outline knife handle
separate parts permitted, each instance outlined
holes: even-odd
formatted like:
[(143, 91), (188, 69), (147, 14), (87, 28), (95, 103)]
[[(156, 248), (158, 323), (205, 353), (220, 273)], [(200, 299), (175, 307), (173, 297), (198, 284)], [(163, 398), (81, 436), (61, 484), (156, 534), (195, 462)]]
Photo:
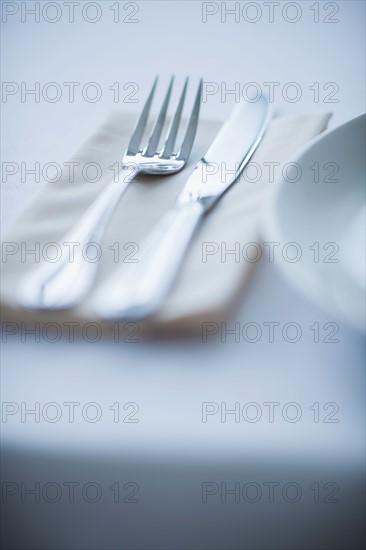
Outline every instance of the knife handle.
[(110, 319), (138, 320), (152, 315), (160, 306), (171, 288), (196, 227), (204, 212), (203, 206), (197, 202), (178, 206), (167, 212), (154, 229), (151, 234), (141, 245), (137, 263), (131, 264), (125, 264), (117, 269), (106, 281), (97, 292), (93, 303), (94, 309), (99, 316)]

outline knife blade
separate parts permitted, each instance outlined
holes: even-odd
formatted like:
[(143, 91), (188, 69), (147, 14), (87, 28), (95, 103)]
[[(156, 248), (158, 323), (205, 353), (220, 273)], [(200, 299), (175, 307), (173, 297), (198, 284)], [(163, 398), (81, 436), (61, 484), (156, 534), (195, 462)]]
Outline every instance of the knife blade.
[(272, 114), (268, 100), (264, 95), (258, 102), (236, 106), (227, 122), (223, 125), (210, 147), (197, 164), (193, 172), (186, 183), (177, 200), (178, 204), (185, 204), (192, 201), (200, 201), (206, 209), (210, 208), (235, 181), (247, 164), (261, 140)]
[(261, 141), (271, 117), (271, 111), (268, 99), (263, 96), (258, 102), (251, 104), (245, 103), (237, 106), (197, 165), (179, 195), (174, 208), (163, 216), (148, 239), (141, 244), (138, 263), (121, 265), (98, 289), (92, 301), (92, 306), (98, 316), (107, 319), (139, 320), (153, 315), (160, 307), (171, 288), (178, 272), (189, 244), (197, 226), (203, 216), (237, 180)]

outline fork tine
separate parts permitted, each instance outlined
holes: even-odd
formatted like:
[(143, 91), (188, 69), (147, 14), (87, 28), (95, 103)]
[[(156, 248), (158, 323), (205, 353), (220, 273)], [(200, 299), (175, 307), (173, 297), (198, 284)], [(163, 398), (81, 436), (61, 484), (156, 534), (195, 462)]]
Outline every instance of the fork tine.
[(170, 82), (164, 101), (159, 114), (155, 125), (147, 146), (143, 154), (144, 156), (149, 157), (153, 155), (157, 152), (157, 148), (162, 131), (165, 120), (169, 102), (173, 84), (174, 78), (172, 75)]
[(193, 144), (196, 133), (197, 128), (200, 109), (202, 89), (203, 82), (201, 78), (200, 80), (197, 92), (192, 111), (187, 127), (184, 139), (179, 153), (176, 159), (183, 160), (187, 160), (190, 154)]
[(183, 109), (186, 93), (188, 82), (188, 76), (185, 81), (184, 85), (175, 114), (170, 127), (167, 139), (166, 139), (162, 153), (160, 154), (160, 158), (167, 159), (172, 155), (179, 127)]
[(137, 124), (135, 129), (133, 133), (127, 148), (127, 154), (135, 155), (139, 150), (140, 143), (145, 129), (151, 106), (154, 94), (158, 80), (159, 76), (156, 76), (152, 88), (144, 106)]

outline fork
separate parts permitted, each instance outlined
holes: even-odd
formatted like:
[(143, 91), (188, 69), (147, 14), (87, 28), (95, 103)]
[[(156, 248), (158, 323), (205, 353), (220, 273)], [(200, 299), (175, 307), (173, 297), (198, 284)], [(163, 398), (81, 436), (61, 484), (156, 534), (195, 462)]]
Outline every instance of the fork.
[[(109, 221), (118, 203), (129, 184), (133, 181), (137, 174), (168, 175), (180, 171), (188, 160), (196, 134), (200, 108), (202, 88), (202, 78), (200, 81), (189, 120), (179, 152), (174, 154), (176, 139), (180, 125), (189, 78), (186, 78), (166, 139), (161, 151), (157, 151), (165, 120), (175, 77), (171, 78), (167, 91), (147, 145), (144, 149), (139, 148), (145, 130), (158, 79), (157, 76), (148, 97), (122, 160), (122, 167), (133, 166), (133, 171), (124, 180), (124, 184), (120, 185), (113, 180), (105, 188), (70, 231), (58, 243), (61, 250), (60, 260), (55, 263), (43, 263), (21, 280), (18, 291), (18, 301), (24, 308), (56, 310), (72, 307), (81, 301), (90, 291), (95, 280), (97, 269), (97, 262), (87, 262), (83, 256), (85, 246), (99, 244), (102, 239)], [(73, 261), (68, 260), (69, 249), (65, 244), (76, 243)]]

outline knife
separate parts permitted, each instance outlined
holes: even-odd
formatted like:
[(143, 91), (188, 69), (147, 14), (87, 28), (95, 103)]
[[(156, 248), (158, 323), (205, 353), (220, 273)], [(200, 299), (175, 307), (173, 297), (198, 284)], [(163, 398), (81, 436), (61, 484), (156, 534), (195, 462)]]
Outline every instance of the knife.
[[(109, 319), (139, 320), (151, 316), (159, 309), (172, 286), (190, 242), (197, 226), (204, 216), (236, 181), (261, 141), (271, 117), (271, 111), (267, 97), (262, 96), (258, 102), (250, 104), (246, 103), (237, 105), (209, 148), (200, 160), (179, 195), (173, 209), (167, 212), (146, 240), (141, 244), (138, 263), (124, 265), (118, 268), (101, 286), (97, 291), (92, 302), (92, 307), (99, 317)], [(225, 166), (225, 178), (221, 168)]]

